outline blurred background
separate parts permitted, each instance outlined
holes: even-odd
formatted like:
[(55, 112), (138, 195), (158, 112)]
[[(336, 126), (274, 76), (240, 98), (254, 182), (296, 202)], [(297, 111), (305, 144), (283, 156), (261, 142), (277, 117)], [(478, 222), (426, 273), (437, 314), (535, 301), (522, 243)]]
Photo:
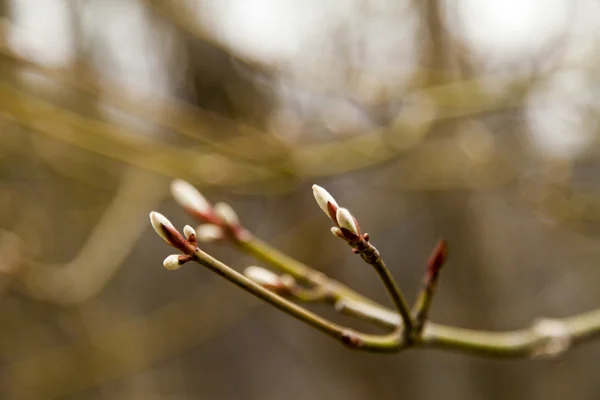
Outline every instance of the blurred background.
[[(229, 201), (249, 229), (285, 252), (387, 304), (387, 297), (376, 276), (329, 233), (329, 223), (314, 202), (310, 187), (314, 182), (326, 188), (361, 221), (411, 301), (420, 285), (426, 259), (440, 236), (449, 239), (450, 254), (431, 313), (437, 322), (478, 329), (503, 330), (525, 327), (538, 317), (562, 317), (600, 307), (600, 208), (598, 119), (599, 115), (600, 2), (589, 0), (253, 0), (62, 0), (0, 0), (0, 399), (35, 399), (598, 399), (600, 343), (591, 343), (567, 353), (560, 361), (496, 360), (430, 349), (387, 355), (355, 353), (250, 296), (195, 264), (170, 273), (160, 263), (172, 251), (150, 229), (147, 212), (158, 209), (180, 228), (191, 221), (167, 194), (170, 179), (183, 178), (198, 186), (210, 201)], [(204, 249), (239, 270), (256, 261), (230, 247), (208, 244)], [(319, 306), (312, 309), (339, 322), (373, 332), (373, 328)]]

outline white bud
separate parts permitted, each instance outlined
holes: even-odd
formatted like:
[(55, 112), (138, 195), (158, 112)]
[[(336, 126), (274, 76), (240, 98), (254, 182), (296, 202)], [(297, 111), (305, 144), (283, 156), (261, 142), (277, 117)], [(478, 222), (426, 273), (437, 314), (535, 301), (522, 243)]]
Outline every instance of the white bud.
[(201, 242), (211, 242), (225, 238), (224, 237), (224, 232), (222, 228), (216, 225), (212, 224), (204, 224), (197, 227), (196, 232), (197, 240)]
[(339, 238), (345, 239), (342, 232), (340, 228), (336, 227), (331, 227), (331, 233), (335, 236)]
[(190, 240), (190, 237), (195, 236), (196, 234), (195, 230), (190, 225), (186, 225), (183, 230), (184, 235), (187, 240)]
[(568, 327), (564, 322), (559, 320), (542, 318), (535, 323), (533, 327), (534, 332), (540, 337), (539, 343), (538, 343), (533, 352), (533, 356), (544, 357), (556, 357), (562, 354), (570, 348), (572, 344), (571, 334)]
[(211, 208), (210, 204), (194, 186), (184, 180), (178, 179), (173, 181), (172, 180), (170, 187), (172, 195), (178, 204), (184, 208), (195, 210), (202, 213), (208, 212)]
[(225, 223), (231, 226), (239, 225), (239, 219), (236, 213), (231, 206), (224, 202), (220, 202), (214, 205), (214, 210), (215, 214), (219, 216)]
[(174, 226), (172, 224), (165, 216), (157, 212), (154, 211), (149, 214), (152, 226), (158, 235), (164, 240), (168, 243), (171, 244), (169, 239), (165, 232), (165, 228), (169, 228), (175, 230)]
[(262, 286), (269, 287), (274, 287), (278, 286), (281, 282), (280, 277), (276, 274), (268, 270), (261, 267), (255, 266), (249, 266), (244, 271), (244, 275), (256, 283)]
[(312, 186), (313, 192), (314, 197), (320, 208), (324, 211), (327, 216), (331, 218), (330, 212), (329, 210), (328, 203), (331, 203), (336, 209), (339, 207), (337, 203), (327, 190), (315, 184)]
[(175, 270), (179, 269), (182, 264), (181, 264), (179, 255), (173, 255), (175, 254), (167, 256), (163, 262), (163, 265), (166, 269), (171, 270)]
[(354, 218), (350, 212), (345, 208), (338, 208), (336, 215), (336, 219), (338, 224), (340, 228), (344, 228), (350, 232), (356, 235), (360, 235), (360, 231)]

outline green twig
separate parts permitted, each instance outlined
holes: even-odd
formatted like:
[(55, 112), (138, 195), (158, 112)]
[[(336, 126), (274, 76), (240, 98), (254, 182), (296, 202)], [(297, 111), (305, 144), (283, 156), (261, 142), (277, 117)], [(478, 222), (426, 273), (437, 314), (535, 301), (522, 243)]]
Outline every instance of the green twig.
[(402, 319), (404, 326), (403, 328), (399, 323), (396, 328), (396, 332), (403, 331), (405, 340), (410, 343), (414, 325), (410, 309), (407, 302), (389, 270), (386, 266), (378, 250), (369, 242), (363, 238), (354, 247), (363, 260), (374, 268), (384, 285), (395, 307)]
[(396, 351), (402, 343), (396, 335), (372, 335), (360, 333), (336, 324), (313, 313), (291, 302), (247, 278), (208, 254), (197, 248), (191, 255), (194, 261), (206, 267), (239, 287), (303, 322), (353, 348), (377, 352), (385, 352)]

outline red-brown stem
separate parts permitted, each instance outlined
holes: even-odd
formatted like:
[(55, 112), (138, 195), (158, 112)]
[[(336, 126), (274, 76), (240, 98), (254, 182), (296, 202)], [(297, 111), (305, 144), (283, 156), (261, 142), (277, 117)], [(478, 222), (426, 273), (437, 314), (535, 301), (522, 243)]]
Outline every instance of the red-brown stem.
[(438, 277), (447, 257), (448, 249), (446, 241), (442, 239), (437, 244), (427, 262), (426, 272), (424, 277), (423, 286), (419, 294), (413, 310), (413, 314), (415, 319), (415, 333), (420, 335), (427, 320), (428, 314), (437, 285)]
[(172, 227), (161, 224), (163, 232), (167, 238), (167, 240), (170, 245), (186, 254), (193, 254), (197, 246), (189, 242), (179, 231)]

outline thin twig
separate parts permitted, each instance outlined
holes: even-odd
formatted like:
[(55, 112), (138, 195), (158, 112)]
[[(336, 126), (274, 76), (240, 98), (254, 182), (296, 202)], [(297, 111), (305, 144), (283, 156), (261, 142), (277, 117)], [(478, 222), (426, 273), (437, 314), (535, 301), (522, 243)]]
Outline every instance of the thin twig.
[[(527, 357), (543, 355), (548, 342), (564, 340), (569, 337), (567, 349), (600, 336), (600, 309), (555, 321), (565, 328), (557, 335), (557, 339), (547, 332), (536, 330), (536, 323), (531, 328), (502, 332), (475, 330), (438, 324), (430, 321), (422, 328), (422, 334), (413, 339), (411, 346), (443, 349), (468, 353), (475, 355), (508, 358)], [(244, 243), (235, 243), (241, 250), (298, 279), (326, 288), (328, 292), (327, 300), (333, 303), (339, 312), (365, 320), (387, 328), (396, 329), (402, 324), (401, 316), (392, 310), (362, 295), (345, 285), (280, 252), (251, 234)], [(407, 343), (402, 342), (395, 351), (400, 351), (409, 347)]]
[(415, 303), (413, 313), (415, 320), (415, 334), (418, 335), (421, 333), (426, 322), (435, 292), (440, 271), (444, 263), (447, 256), (447, 245), (444, 240), (440, 240), (434, 249), (428, 261), (422, 289), (419, 294)]
[(259, 259), (277, 269), (292, 276), (296, 279), (305, 282), (314, 287), (320, 287), (322, 291), (326, 292), (328, 300), (333, 304), (335, 304), (342, 300), (352, 300), (364, 305), (368, 305), (371, 310), (378, 309), (384, 313), (387, 312), (393, 316), (397, 316), (392, 311), (350, 288), (346, 285), (338, 281), (331, 279), (324, 274), (289, 256), (248, 232), (245, 240), (241, 241), (233, 242), (240, 250)]
[(395, 281), (389, 270), (386, 266), (378, 250), (368, 241), (363, 239), (355, 245), (356, 252), (360, 255), (363, 260), (374, 268), (387, 290), (396, 309), (402, 318), (404, 328), (399, 325), (396, 328), (397, 332), (403, 329), (405, 340), (410, 341), (414, 325), (410, 308), (404, 296)]
[(396, 351), (402, 343), (397, 335), (373, 335), (360, 333), (334, 323), (313, 313), (302, 307), (280, 296), (249, 279), (208, 254), (197, 248), (192, 255), (194, 261), (204, 266), (239, 287), (299, 320), (340, 341), (350, 347), (368, 351), (383, 352)]

